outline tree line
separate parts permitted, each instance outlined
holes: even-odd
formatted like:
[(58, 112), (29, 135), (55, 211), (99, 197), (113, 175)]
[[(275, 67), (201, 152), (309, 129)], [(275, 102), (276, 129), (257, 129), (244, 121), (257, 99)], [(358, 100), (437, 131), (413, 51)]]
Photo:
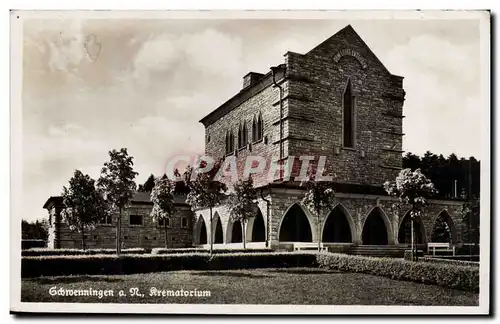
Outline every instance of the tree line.
[(38, 220), (31, 222), (27, 222), (29, 221), (23, 219), (21, 225), (22, 240), (43, 240), (47, 241), (48, 237), (48, 233), (49, 227), (48, 221), (45, 219)]
[(479, 198), (480, 194), (480, 162), (473, 157), (467, 159), (463, 157), (459, 159), (456, 154), (451, 154), (445, 158), (442, 154), (436, 155), (428, 150), (422, 157), (409, 152), (403, 156), (403, 169), (408, 168), (412, 170), (420, 169), (434, 184), (437, 191), (436, 196), (447, 199), (456, 197), (468, 199), (475, 198)]

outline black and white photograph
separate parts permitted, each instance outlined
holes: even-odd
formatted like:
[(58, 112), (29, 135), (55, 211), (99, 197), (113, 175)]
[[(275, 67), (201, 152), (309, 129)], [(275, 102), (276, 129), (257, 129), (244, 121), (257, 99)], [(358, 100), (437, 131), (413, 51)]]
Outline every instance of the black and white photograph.
[(11, 117), (10, 311), (19, 313), (278, 314), (488, 314), (490, 310), (490, 167), (490, 14), (489, 10), (323, 11), (58, 11), (14, 10), (10, 12), (11, 38)]

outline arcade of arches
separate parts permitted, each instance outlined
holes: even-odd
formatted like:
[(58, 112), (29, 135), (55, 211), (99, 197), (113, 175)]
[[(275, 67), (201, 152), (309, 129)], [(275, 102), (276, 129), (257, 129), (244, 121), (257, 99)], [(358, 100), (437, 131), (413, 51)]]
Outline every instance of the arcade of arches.
[[(276, 244), (294, 242), (317, 242), (319, 236), (324, 244), (351, 243), (367, 245), (411, 244), (411, 218), (409, 212), (399, 216), (391, 214), (389, 204), (383, 204), (372, 206), (355, 207), (351, 204), (338, 203), (329, 213), (321, 216), (319, 221), (302, 205), (298, 202), (292, 202), (289, 206), (279, 210), (271, 210), (272, 215), (270, 220), (266, 220), (260, 208), (255, 216), (243, 224), (239, 221), (233, 221), (228, 218), (227, 213), (222, 210), (215, 212), (212, 221), (213, 244), (241, 243), (244, 237), (246, 242), (266, 242), (266, 223), (270, 223), (269, 236), (269, 242), (272, 246)], [(421, 244), (429, 242), (460, 242), (458, 217), (459, 203), (446, 208), (441, 205), (437, 205), (432, 208), (421, 218), (416, 218), (414, 223), (416, 244)], [(210, 218), (207, 213), (198, 215), (195, 227), (194, 236), (195, 245), (208, 244)]]

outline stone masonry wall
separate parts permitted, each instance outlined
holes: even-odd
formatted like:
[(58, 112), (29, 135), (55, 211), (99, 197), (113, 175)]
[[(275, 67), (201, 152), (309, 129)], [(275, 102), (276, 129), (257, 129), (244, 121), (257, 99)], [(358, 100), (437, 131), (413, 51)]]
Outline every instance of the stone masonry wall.
[[(289, 115), (299, 117), (288, 120), (294, 136), (288, 143), (290, 154), (297, 156), (306, 154), (316, 156), (327, 155), (326, 174), (334, 176), (334, 181), (361, 184), (380, 184), (395, 177), (402, 164), (402, 109), (404, 97), (402, 86), (402, 78), (390, 74), (351, 28), (346, 28), (305, 55), (288, 52), (286, 56), (287, 74), (290, 95), (288, 99)], [(354, 97), (355, 125), (355, 148), (343, 148), (343, 95), (349, 78), (351, 83)]]
[[(125, 211), (122, 216), (122, 248), (152, 248), (165, 246), (165, 234), (163, 226), (159, 226), (157, 222), (154, 222), (150, 216), (151, 208), (151, 204), (134, 204)], [(171, 219), (167, 233), (168, 239), (168, 248), (192, 247), (192, 233), (193, 217), (189, 205), (179, 207), (178, 213)], [(116, 248), (116, 224), (117, 218), (113, 217), (112, 224), (99, 224), (93, 231), (86, 233), (85, 245), (88, 249), (103, 248)], [(75, 231), (71, 231), (67, 223), (61, 222), (60, 227), (60, 248), (81, 248), (81, 234)], [(143, 215), (143, 225), (130, 225), (130, 215)], [(186, 218), (187, 222), (187, 226), (183, 228), (181, 222), (182, 218)], [(53, 212), (54, 207), (48, 212)]]
[[(378, 207), (383, 213), (388, 231), (389, 244), (398, 244), (398, 235), (401, 223), (404, 217), (409, 210), (409, 207), (396, 208), (394, 204), (398, 202), (396, 198), (384, 196), (349, 194), (338, 193), (334, 205), (341, 204), (345, 209), (348, 215), (348, 221), (354, 233), (353, 237), (353, 243), (361, 244), (363, 227), (366, 219), (372, 210)], [(300, 202), (300, 198), (304, 195), (298, 190), (290, 190), (287, 192), (276, 192), (271, 195), (272, 206), (270, 216), (270, 238), (273, 244), (278, 243), (280, 225), (284, 217), (286, 212), (293, 204), (298, 203), (304, 211), (310, 222), (313, 242), (317, 242), (317, 238), (321, 234), (329, 212), (319, 216), (319, 220), (305, 207)], [(454, 240), (457, 244), (462, 241), (462, 236), (463, 226), (460, 211), (463, 202), (458, 201), (440, 200), (430, 200), (430, 204), (425, 210), (422, 220), (426, 238), (426, 243), (430, 241), (433, 228), (439, 214), (444, 211), (448, 215), (444, 217), (451, 221), (452, 235), (456, 235)], [(322, 230), (318, 232), (318, 223)]]
[[(387, 231), (389, 244), (399, 244), (398, 235), (401, 224), (409, 208), (405, 207), (396, 208), (397, 199), (393, 197), (383, 196), (337, 193), (334, 205), (340, 204), (346, 212), (352, 235), (352, 243), (362, 244), (362, 233), (364, 224), (369, 214), (377, 208), (381, 210)], [(299, 204), (306, 215), (310, 223), (313, 243), (318, 241), (318, 236), (323, 234), (323, 228), (330, 212), (322, 214), (319, 219), (299, 202), (304, 193), (298, 189), (274, 190), (271, 194), (267, 193), (265, 198), (270, 200), (269, 233), (266, 232), (271, 247), (279, 245), (280, 226), (289, 208), (295, 204)], [(461, 243), (462, 223), (460, 211), (463, 202), (444, 200), (430, 200), (430, 205), (425, 210), (422, 221), (424, 225), (425, 242), (429, 242), (438, 215), (443, 212), (447, 213), (446, 219), (450, 221), (455, 243)], [(196, 219), (193, 232), (193, 239), (194, 245), (198, 245), (200, 232), (198, 226), (202, 217), (207, 228), (207, 239), (214, 234), (216, 223), (220, 220), (222, 227), (224, 244), (229, 243), (228, 236), (231, 220), (226, 206), (223, 205), (213, 208), (212, 230), (210, 230), (210, 216), (208, 209), (202, 209), (195, 212)], [(264, 200), (259, 199), (258, 204), (263, 216), (267, 221), (267, 207)], [(247, 242), (251, 242), (251, 230), (248, 225), (245, 229)]]

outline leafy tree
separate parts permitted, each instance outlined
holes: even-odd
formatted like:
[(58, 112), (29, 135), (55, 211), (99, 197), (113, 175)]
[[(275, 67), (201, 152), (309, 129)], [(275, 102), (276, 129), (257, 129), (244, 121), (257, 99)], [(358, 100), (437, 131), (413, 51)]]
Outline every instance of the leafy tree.
[(321, 249), (321, 222), (320, 217), (324, 212), (332, 210), (334, 202), (335, 197), (335, 193), (331, 186), (328, 182), (324, 181), (315, 181), (315, 175), (310, 175), (307, 180), (301, 183), (301, 186), (305, 187), (306, 191), (304, 196), (301, 202), (317, 217), (318, 227), (318, 251), (322, 250)]
[(477, 198), (463, 204), (461, 209), (462, 223), (464, 224), (464, 228), (462, 237), (464, 242), (469, 243), (479, 244), (480, 238), (479, 232), (480, 224), (480, 202)]
[(155, 178), (154, 182), (154, 186), (151, 193), (151, 200), (153, 203), (153, 207), (151, 212), (151, 216), (154, 222), (163, 221), (165, 238), (165, 247), (168, 248), (167, 223), (174, 215), (176, 211), (174, 200), (174, 196), (175, 184), (171, 181), (166, 176), (159, 178)]
[(245, 230), (248, 220), (256, 215), (258, 210), (257, 201), (257, 193), (253, 185), (253, 180), (251, 176), (246, 181), (241, 179), (233, 185), (233, 190), (230, 194), (227, 201), (230, 212), (230, 217), (233, 222), (240, 221), (242, 228), (242, 234), (243, 248), (246, 249), (246, 243)]
[(410, 206), (411, 234), (411, 250), (412, 260), (416, 260), (415, 247), (415, 219), (422, 216), (423, 208), (428, 205), (426, 197), (437, 192), (432, 182), (422, 173), (420, 169), (413, 171), (410, 169), (403, 169), (399, 173), (394, 182), (388, 181), (384, 182), (384, 187), (389, 195), (398, 196), (401, 204)]
[(88, 175), (84, 175), (80, 170), (75, 170), (73, 177), (69, 181), (69, 187), (64, 186), (62, 195), (64, 207), (61, 212), (62, 218), (69, 226), (72, 231), (78, 231), (81, 235), (81, 239), (82, 249), (85, 250), (85, 231), (90, 231), (94, 229), (97, 222), (103, 217), (104, 205), (104, 200), (96, 189), (94, 180)]
[(178, 169), (175, 169), (174, 172), (175, 181), (174, 179), (175, 184), (174, 193), (180, 195), (188, 195), (190, 190), (188, 185), (189, 181), (186, 179), (186, 175), (188, 172), (191, 176), (191, 172), (189, 168), (187, 169), (183, 176), (182, 177)]
[[(189, 188), (189, 193), (186, 198), (187, 203), (191, 205), (193, 209), (209, 208), (210, 214), (210, 233), (212, 234), (213, 230), (213, 208), (221, 203), (226, 197), (227, 187), (225, 183), (216, 180), (215, 178), (222, 165), (222, 161), (220, 160), (214, 163), (214, 167), (207, 172), (201, 173), (189, 166), (188, 167), (184, 175), (184, 179), (185, 179)], [(213, 235), (210, 236), (210, 253), (212, 256), (213, 250)], [(202, 160), (200, 167), (206, 167), (206, 162)]]
[(439, 215), (436, 220), (433, 230), (431, 234), (431, 241), (434, 242), (451, 243), (451, 230), (448, 225), (443, 216)]
[(48, 220), (44, 218), (44, 219), (33, 221), (35, 222), (29, 222), (26, 220), (22, 220), (21, 226), (22, 230), (22, 239), (36, 239), (48, 241), (48, 233), (49, 227)]
[(103, 194), (107, 202), (108, 202), (109, 210), (114, 212), (118, 211), (116, 246), (117, 255), (119, 256), (121, 251), (121, 221), (123, 209), (127, 206), (135, 191), (136, 185), (134, 180), (138, 173), (133, 170), (133, 157), (129, 156), (126, 148), (123, 148), (119, 151), (115, 150), (109, 151), (110, 160), (104, 164), (104, 166), (101, 171), (101, 175), (98, 181), (98, 188)]
[(141, 192), (151, 192), (153, 188), (155, 185), (155, 177), (152, 173), (148, 178), (144, 183), (144, 184), (138, 186), (138, 191)]

